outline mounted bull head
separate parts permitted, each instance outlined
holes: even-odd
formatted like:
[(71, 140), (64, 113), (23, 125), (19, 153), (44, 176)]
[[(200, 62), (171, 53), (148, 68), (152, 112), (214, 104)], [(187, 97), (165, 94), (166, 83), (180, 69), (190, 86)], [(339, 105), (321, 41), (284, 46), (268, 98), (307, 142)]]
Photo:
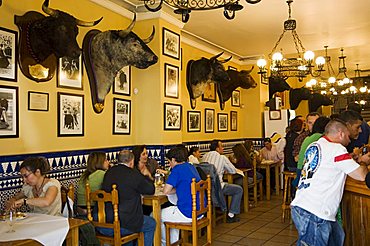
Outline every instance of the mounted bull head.
[(309, 99), (311, 94), (309, 89), (303, 87), (301, 88), (290, 89), (289, 95), (290, 109), (294, 110), (298, 108), (299, 105), (302, 100), (307, 100)]
[(318, 108), (322, 106), (326, 106), (333, 105), (333, 103), (331, 99), (328, 96), (317, 93), (313, 93), (310, 97), (308, 101), (309, 108), (309, 112), (317, 112)]
[(104, 108), (104, 101), (114, 82), (115, 77), (120, 70), (126, 66), (134, 66), (140, 69), (144, 69), (156, 63), (158, 58), (146, 44), (150, 42), (153, 39), (155, 32), (154, 26), (152, 33), (149, 38), (141, 40), (132, 30), (136, 22), (136, 13), (132, 22), (126, 30), (110, 30), (102, 32), (98, 30), (92, 30), (87, 33), (83, 41), (83, 53), (87, 72), (89, 79), (92, 97), (93, 108), (96, 113), (101, 113)]
[(282, 92), (291, 88), (289, 84), (286, 82), (286, 78), (278, 77), (269, 77), (269, 97), (270, 99), (273, 97), (274, 93), (278, 92)]
[[(20, 38), (19, 53), (20, 67), (25, 76), (30, 79), (40, 82), (49, 80), (54, 76), (56, 64), (56, 59), (65, 56), (76, 58), (80, 55), (80, 49), (77, 43), (76, 39), (78, 32), (78, 26), (91, 27), (99, 23), (102, 19), (102, 16), (98, 21), (88, 22), (79, 20), (69, 14), (62, 11), (53, 9), (49, 7), (49, 0), (45, 0), (42, 6), (42, 10), (48, 15), (47, 17), (37, 12), (31, 11), (22, 16), (15, 15), (15, 23), (20, 30)], [(42, 72), (37, 75), (37, 68), (43, 69), (48, 73)]]

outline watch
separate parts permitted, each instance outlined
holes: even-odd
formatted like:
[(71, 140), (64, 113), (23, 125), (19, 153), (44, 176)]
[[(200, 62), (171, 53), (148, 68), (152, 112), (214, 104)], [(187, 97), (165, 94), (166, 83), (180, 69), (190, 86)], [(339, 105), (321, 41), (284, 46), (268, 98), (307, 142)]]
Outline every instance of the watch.
[(27, 198), (24, 198), (24, 204), (26, 207), (27, 203)]

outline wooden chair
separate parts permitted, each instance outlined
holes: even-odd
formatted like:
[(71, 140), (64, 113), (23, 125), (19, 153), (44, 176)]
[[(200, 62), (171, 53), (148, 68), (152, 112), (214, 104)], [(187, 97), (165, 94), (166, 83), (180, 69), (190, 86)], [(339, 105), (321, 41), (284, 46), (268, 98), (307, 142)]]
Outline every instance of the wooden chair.
[(257, 180), (257, 162), (256, 158), (253, 158), (253, 182), (249, 184), (248, 185), (249, 188), (253, 188), (253, 200), (256, 206), (257, 202), (258, 196), (258, 189), (259, 191), (259, 197), (261, 201), (263, 198), (263, 179)]
[(73, 214), (73, 207), (71, 208), (69, 203), (66, 201), (68, 201), (67, 197), (69, 197), (73, 202), (74, 200), (75, 190), (73, 184), (70, 184), (68, 187), (68, 188), (62, 185), (61, 188), (61, 193), (62, 207), (62, 211), (60, 212), (63, 212), (63, 210), (66, 204), (67, 204), (69, 218), (71, 218)]
[[(112, 192), (108, 193), (102, 190), (96, 190), (95, 192), (91, 192), (90, 187), (88, 183), (86, 183), (86, 199), (88, 216), (88, 220), (96, 227), (106, 228), (110, 228), (114, 230), (114, 236), (112, 237), (107, 236), (100, 234), (97, 231), (96, 236), (99, 240), (101, 244), (107, 243), (115, 246), (119, 246), (126, 243), (138, 239), (138, 246), (144, 246), (144, 236), (143, 232), (130, 234), (131, 235), (121, 236), (120, 229), (120, 224), (118, 212), (119, 199), (118, 198), (118, 192), (114, 183), (112, 186)], [(105, 206), (105, 202), (111, 202), (113, 207), (114, 217), (113, 223), (109, 223), (106, 221)], [(92, 217), (91, 210), (91, 205), (94, 201), (98, 209), (98, 221), (94, 221)]]
[(285, 171), (283, 172), (284, 180), (284, 190), (282, 208), (282, 221), (285, 222), (285, 217), (291, 218), (290, 217), (290, 212), (291, 194), (291, 185), (292, 181), (296, 178), (296, 172)]
[[(202, 180), (196, 183), (195, 178), (192, 179), (191, 187), (192, 201), (192, 223), (169, 222), (165, 222), (166, 232), (166, 245), (170, 246), (177, 245), (200, 245), (198, 241), (198, 231), (203, 228), (207, 227), (207, 241), (204, 245), (211, 245), (212, 229), (212, 216), (211, 193), (211, 185), (210, 176), (208, 175), (206, 181)], [(174, 243), (170, 244), (170, 228), (186, 231), (192, 231), (192, 244), (187, 242), (187, 233), (182, 233), (182, 238), (178, 241)], [(196, 204), (196, 194), (199, 194), (199, 209), (197, 209)], [(204, 217), (200, 219), (196, 219), (203, 213)], [(207, 203), (205, 203), (205, 195), (207, 195)]]

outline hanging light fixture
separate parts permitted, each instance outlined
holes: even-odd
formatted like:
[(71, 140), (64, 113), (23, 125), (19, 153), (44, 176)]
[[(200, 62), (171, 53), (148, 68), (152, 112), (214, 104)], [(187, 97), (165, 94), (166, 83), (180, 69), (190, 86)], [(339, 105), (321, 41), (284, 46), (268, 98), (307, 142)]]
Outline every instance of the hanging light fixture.
[[(313, 61), (315, 56), (312, 51), (306, 51), (296, 31), (296, 20), (292, 19), (291, 14), (291, 4), (294, 0), (287, 0), (288, 8), (288, 13), (289, 15), (288, 20), (284, 21), (284, 29), (283, 31), (268, 57), (269, 57), (271, 65), (270, 70), (270, 76), (277, 77), (287, 78), (288, 77), (297, 77), (301, 81), (308, 75), (315, 77), (320, 76), (321, 72), (324, 72), (323, 68), (325, 63), (325, 58), (321, 56), (316, 58), (315, 62), (317, 67), (314, 66)], [(285, 58), (281, 52), (275, 52), (286, 32), (290, 32), (291, 32), (297, 54), (296, 57)], [(268, 62), (264, 59), (260, 59), (257, 61), (257, 65), (260, 69), (259, 73), (261, 76), (261, 80), (266, 79), (268, 72), (266, 66)]]
[[(163, 2), (175, 9), (174, 12), (182, 16), (182, 20), (185, 24), (189, 20), (191, 11), (207, 10), (211, 10), (220, 8), (224, 8), (224, 14), (225, 18), (230, 19), (228, 20), (234, 19), (236, 11), (240, 11), (244, 7), (239, 4), (239, 0), (158, 0), (143, 0), (145, 6), (149, 11), (154, 12), (159, 11), (162, 7)], [(255, 4), (260, 2), (262, 0), (244, 0), (250, 4)]]

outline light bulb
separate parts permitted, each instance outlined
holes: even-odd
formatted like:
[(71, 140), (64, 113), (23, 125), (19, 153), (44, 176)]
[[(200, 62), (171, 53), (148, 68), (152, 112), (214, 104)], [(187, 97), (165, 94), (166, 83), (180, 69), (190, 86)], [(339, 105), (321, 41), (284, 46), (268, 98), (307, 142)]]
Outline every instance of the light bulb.
[(339, 94), (335, 91), (334, 90), (333, 95), (337, 95)]
[(350, 83), (349, 77), (348, 79), (347, 77), (343, 79), (343, 83), (346, 84)]
[(359, 89), (361, 93), (365, 93), (367, 91), (367, 87), (365, 86), (363, 87), (362, 87)]
[(282, 61), (283, 57), (282, 53), (278, 52), (275, 52), (272, 56), (272, 60), (277, 61)]
[(317, 84), (317, 80), (315, 79), (311, 79), (310, 82), (312, 85), (316, 85)]
[(306, 87), (312, 87), (312, 83), (311, 85), (310, 81), (307, 81), (306, 83)]
[(358, 89), (354, 86), (352, 86), (348, 89), (352, 92), (356, 92), (357, 90)]
[(322, 96), (323, 95), (326, 95), (328, 93), (325, 91), (321, 91)]
[(257, 66), (261, 69), (265, 68), (265, 67), (267, 63), (267, 61), (266, 60), (262, 58), (263, 59), (259, 59), (257, 62)]
[(298, 65), (298, 70), (303, 71), (307, 70), (307, 67), (304, 65), (300, 65), (299, 67)]
[(315, 61), (316, 65), (321, 66), (319, 65), (324, 65), (325, 63), (325, 58), (321, 56), (317, 57)]
[(306, 51), (304, 54), (304, 59), (307, 61), (312, 61), (314, 58), (315, 57), (314, 52), (310, 51)]
[(366, 103), (366, 101), (362, 100), (360, 102), (361, 105), (365, 105)]
[(328, 85), (324, 82), (321, 82), (320, 85), (322, 88), (326, 88), (327, 86)]
[(329, 77), (328, 82), (332, 84), (336, 82), (336, 81), (335, 77)]

